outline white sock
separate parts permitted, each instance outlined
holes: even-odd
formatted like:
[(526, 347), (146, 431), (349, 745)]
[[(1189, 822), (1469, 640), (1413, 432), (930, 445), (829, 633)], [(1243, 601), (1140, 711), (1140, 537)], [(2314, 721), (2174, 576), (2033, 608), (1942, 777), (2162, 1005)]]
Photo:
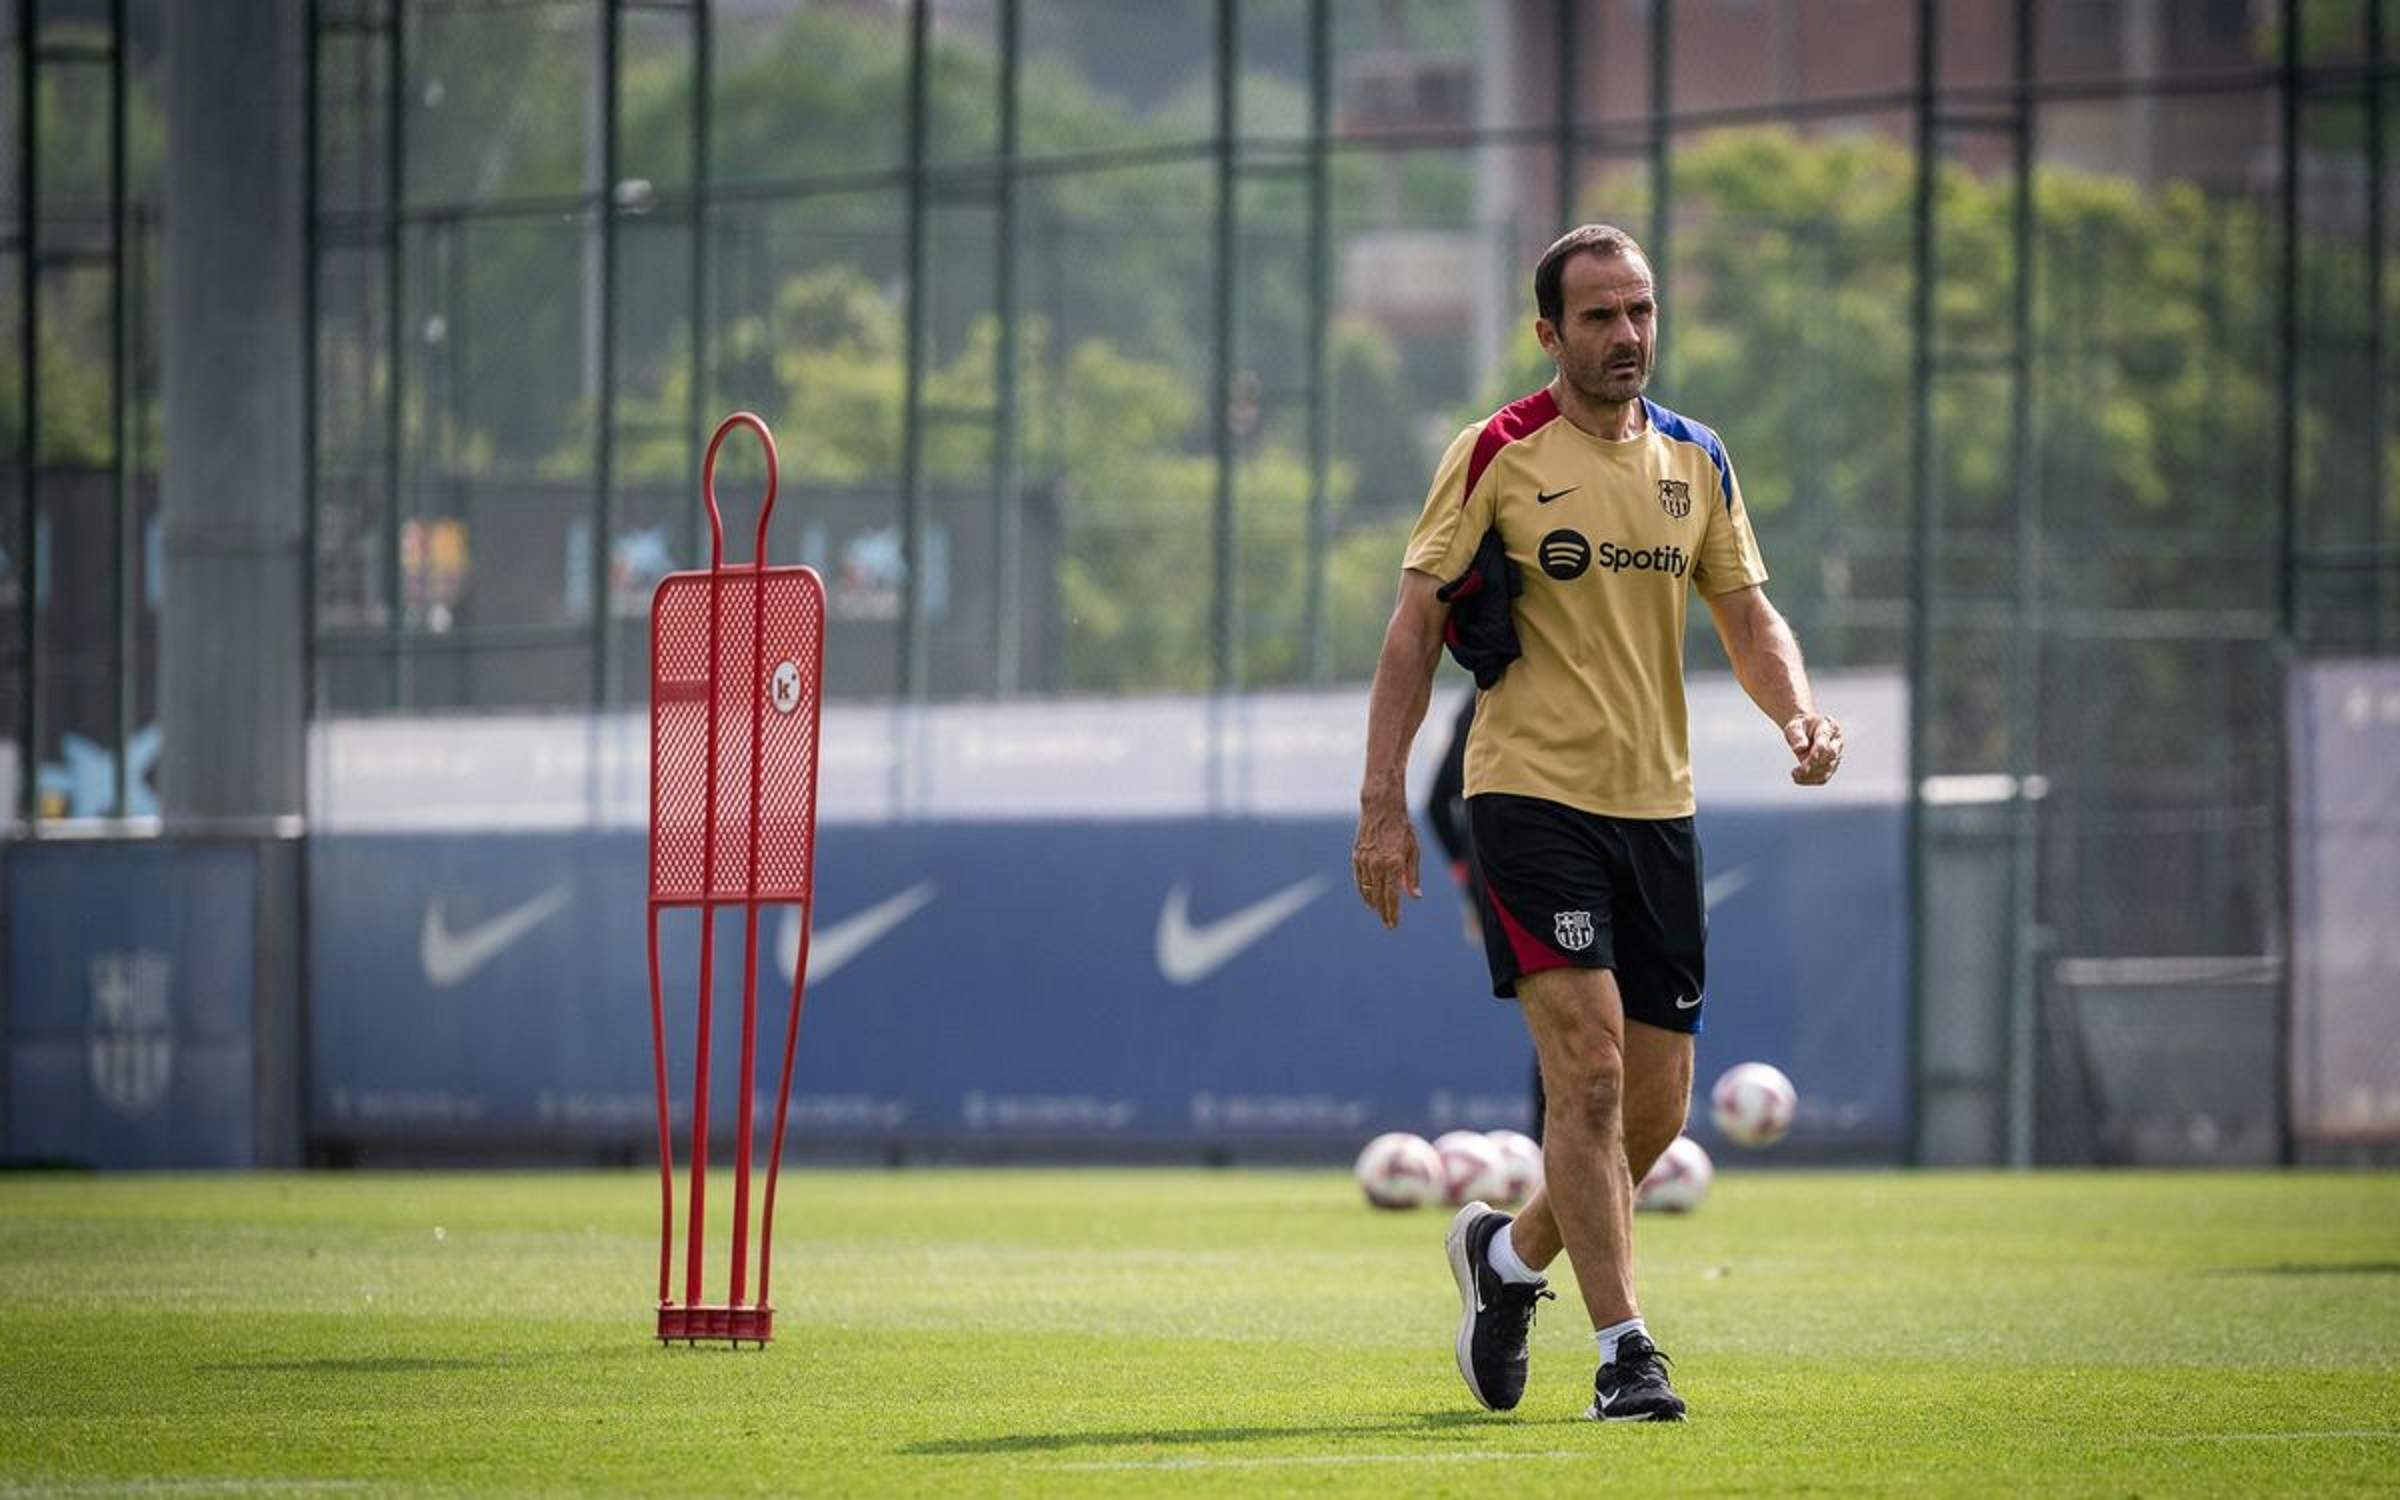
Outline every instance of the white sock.
[(1545, 1281), (1543, 1276), (1525, 1264), (1513, 1247), (1513, 1222), (1509, 1227), (1492, 1236), (1487, 1245), (1486, 1260), (1488, 1267), (1505, 1282), (1516, 1284), (1540, 1284)]
[(1637, 1316), (1596, 1331), (1594, 1337), (1599, 1349), (1601, 1364), (1606, 1365), (1614, 1363), (1619, 1340), (1627, 1334), (1639, 1332), (1647, 1336), (1646, 1325), (1641, 1317)]

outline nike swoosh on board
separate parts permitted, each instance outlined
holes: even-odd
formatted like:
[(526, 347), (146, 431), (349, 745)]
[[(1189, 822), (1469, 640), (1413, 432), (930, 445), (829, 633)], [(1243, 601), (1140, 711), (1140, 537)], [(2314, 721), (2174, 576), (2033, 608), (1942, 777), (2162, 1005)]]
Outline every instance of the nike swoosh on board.
[(1161, 909), (1155, 937), (1155, 958), (1162, 975), (1172, 983), (1189, 986), (1205, 979), (1319, 896), (1329, 886), (1329, 876), (1312, 876), (1214, 921), (1195, 927), (1188, 918), (1189, 884), (1180, 880), (1170, 890)]
[[(938, 883), (926, 879), (815, 933), (809, 945), (809, 980), (821, 983), (934, 900), (938, 892)], [(799, 907), (788, 908), (778, 934), (777, 961), (786, 985), (793, 980), (799, 957), (802, 914)]]
[(1752, 866), (1744, 865), (1707, 880), (1703, 889), (1704, 909), (1711, 910), (1746, 887), (1754, 879)]
[(464, 982), (535, 927), (565, 907), (572, 896), (569, 883), (564, 882), (501, 915), (460, 933), (452, 933), (447, 926), (442, 896), (437, 892), (428, 903), (420, 933), (420, 963), (426, 978), (437, 989), (448, 989)]

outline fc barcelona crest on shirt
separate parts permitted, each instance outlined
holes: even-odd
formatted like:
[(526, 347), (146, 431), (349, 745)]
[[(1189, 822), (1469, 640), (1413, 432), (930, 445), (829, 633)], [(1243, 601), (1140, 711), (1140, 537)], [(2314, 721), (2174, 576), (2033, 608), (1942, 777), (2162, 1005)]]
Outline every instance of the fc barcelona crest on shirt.
[(1688, 516), (1691, 508), (1689, 485), (1685, 480), (1663, 479), (1659, 483), (1659, 496), (1662, 507), (1668, 517), (1679, 520)]

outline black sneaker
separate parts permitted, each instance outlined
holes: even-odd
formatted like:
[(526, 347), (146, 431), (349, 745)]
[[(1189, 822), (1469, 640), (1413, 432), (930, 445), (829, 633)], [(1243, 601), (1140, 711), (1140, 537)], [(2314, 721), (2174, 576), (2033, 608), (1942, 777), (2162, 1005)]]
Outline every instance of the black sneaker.
[(1637, 1331), (1622, 1336), (1618, 1341), (1615, 1360), (1602, 1366), (1596, 1374), (1594, 1400), (1586, 1415), (1588, 1420), (1616, 1421), (1683, 1421), (1686, 1405), (1672, 1390), (1667, 1375), (1668, 1358), (1642, 1333)]
[(1486, 1408), (1503, 1412), (1517, 1407), (1525, 1389), (1529, 1359), (1528, 1340), (1537, 1301), (1554, 1298), (1542, 1280), (1528, 1284), (1508, 1283), (1490, 1269), (1485, 1255), (1492, 1238), (1510, 1225), (1512, 1218), (1477, 1200), (1464, 1206), (1453, 1220), (1445, 1245), (1462, 1301), (1462, 1317), (1456, 1340), (1456, 1363), (1471, 1393)]

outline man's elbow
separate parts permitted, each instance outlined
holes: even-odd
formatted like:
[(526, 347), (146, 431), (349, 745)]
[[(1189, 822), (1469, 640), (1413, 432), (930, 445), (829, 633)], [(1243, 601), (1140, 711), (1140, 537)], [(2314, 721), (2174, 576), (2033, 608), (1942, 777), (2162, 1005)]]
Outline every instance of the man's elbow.
[(1396, 616), (1386, 637), (1385, 654), (1388, 658), (1396, 658), (1403, 663), (1430, 676), (1437, 664), (1442, 644), (1442, 635), (1438, 620), (1429, 633), (1417, 622)]
[(1436, 596), (1437, 583), (1427, 575), (1409, 572), (1404, 574), (1392, 617), (1387, 628), (1387, 645), (1397, 645), (1416, 656), (1432, 657), (1438, 653), (1442, 640), (1446, 609)]
[(1711, 616), (1726, 657), (1738, 675), (1745, 671), (1745, 664), (1757, 645), (1756, 616), (1750, 600), (1739, 596), (1723, 601), (1711, 601)]
[(1782, 617), (1761, 589), (1754, 588), (1746, 591), (1736, 612), (1736, 632), (1746, 653), (1772, 652), (1784, 627)]

